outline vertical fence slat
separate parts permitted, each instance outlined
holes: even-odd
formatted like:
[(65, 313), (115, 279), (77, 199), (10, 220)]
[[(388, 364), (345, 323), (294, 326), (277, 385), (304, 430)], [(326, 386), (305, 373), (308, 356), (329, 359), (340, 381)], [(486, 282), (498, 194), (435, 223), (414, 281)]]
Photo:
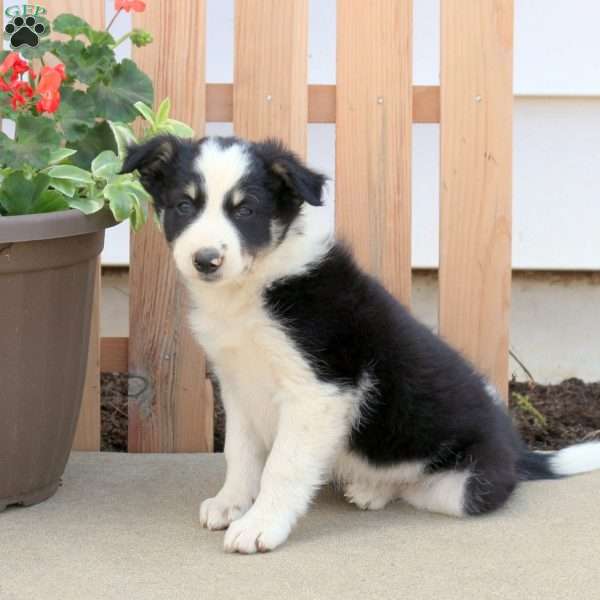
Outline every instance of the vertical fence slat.
[(513, 0), (479, 0), (473, 3), (462, 0), (444, 0), (441, 13), (441, 135), (440, 256), (440, 330), (443, 336), (460, 349), (489, 376), (503, 394), (507, 395), (511, 259), (512, 86), (512, 48)]
[(412, 0), (338, 0), (337, 25), (336, 228), (340, 235), (351, 242), (363, 267), (380, 278), (391, 292), (408, 306), (410, 302), (411, 284), (411, 184), (412, 74)]
[(308, 113), (307, 69), (308, 17), (308, 0), (281, 1), (277, 0), (237, 0), (236, 5), (234, 99), (234, 127), (237, 135), (254, 139), (262, 139), (268, 136), (277, 136), (301, 155), (305, 155)]
[[(90, 343), (88, 351), (88, 360), (80, 413), (72, 449), (92, 451), (100, 449), (101, 426), (100, 413), (100, 360), (99, 356), (100, 318), (100, 261), (98, 261), (95, 279), (94, 303), (92, 309), (92, 318), (90, 330)], [(53, 0), (48, 6), (48, 16), (51, 20), (62, 13), (73, 13), (83, 18), (96, 28), (103, 28), (105, 22), (104, 3), (84, 2), (80, 0)]]
[[(144, 230), (132, 237), (130, 275), (130, 318), (129, 373), (143, 377), (145, 385), (133, 379), (130, 388), (129, 419), (129, 450), (136, 452), (206, 451), (212, 449), (212, 398), (206, 397), (205, 368), (203, 356), (192, 338), (187, 325), (187, 294), (179, 283), (163, 236), (151, 219)], [(137, 64), (154, 80), (156, 101), (168, 96), (172, 102), (172, 116), (191, 124), (199, 135), (204, 131), (205, 97), (205, 55), (204, 48), (205, 4), (203, 0), (178, 0), (175, 8), (173, 0), (151, 0), (144, 12), (134, 15), (134, 26), (149, 30), (155, 39), (152, 45), (134, 51)]]
[[(40, 5), (48, 10), (47, 17), (51, 20), (64, 13), (70, 13), (78, 16), (84, 19), (94, 27), (101, 30), (105, 25), (105, 7), (104, 2), (90, 2), (87, 0), (52, 0), (49, 2), (43, 3)], [(25, 4), (23, 3), (15, 2), (10, 4)]]

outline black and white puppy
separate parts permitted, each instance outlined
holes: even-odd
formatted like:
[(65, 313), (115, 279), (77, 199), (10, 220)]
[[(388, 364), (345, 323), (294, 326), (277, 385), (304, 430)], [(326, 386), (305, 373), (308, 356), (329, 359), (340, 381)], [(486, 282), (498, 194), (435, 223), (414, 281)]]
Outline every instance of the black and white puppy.
[(600, 443), (586, 443), (554, 453), (537, 454), (526, 450), (492, 387), (466, 360), (417, 321), (376, 280), (358, 269), (349, 251), (326, 231), (318, 214), (325, 177), (307, 168), (298, 158), (277, 142), (251, 143), (235, 138), (206, 138), (196, 141), (161, 136), (129, 149), (123, 172), (139, 171), (143, 185), (152, 196), (176, 264), (193, 300), (190, 323), (220, 382), (227, 421), (226, 445), (227, 475), (221, 492), (201, 504), (200, 521), (210, 529), (226, 529), (225, 550), (244, 553), (271, 550), (284, 542), (322, 484), (333, 479), (341, 485), (348, 500), (363, 509), (380, 509), (398, 497), (417, 507), (454, 516), (475, 515), (498, 509), (507, 499), (519, 481), (563, 476), (600, 468)]

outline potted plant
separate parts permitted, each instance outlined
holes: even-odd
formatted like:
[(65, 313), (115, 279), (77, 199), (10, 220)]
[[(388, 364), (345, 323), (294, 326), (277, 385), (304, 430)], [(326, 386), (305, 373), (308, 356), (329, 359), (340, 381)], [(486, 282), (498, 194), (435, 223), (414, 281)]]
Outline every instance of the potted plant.
[[(14, 122), (14, 135), (0, 134), (0, 510), (11, 504), (34, 504), (54, 494), (65, 467), (77, 424), (86, 368), (95, 270), (103, 245), (105, 228), (128, 218), (136, 230), (146, 221), (148, 196), (134, 176), (120, 173), (125, 145), (135, 139), (130, 126), (140, 115), (148, 121), (147, 136), (160, 130), (191, 136), (191, 129), (169, 118), (169, 101), (163, 102), (155, 114), (150, 108), (153, 102), (153, 83), (131, 60), (116, 61), (115, 48), (127, 38), (140, 47), (152, 41), (148, 33), (136, 29), (117, 41), (108, 31), (97, 31), (77, 16), (65, 14), (54, 19), (51, 29), (65, 35), (63, 40), (43, 39), (37, 47), (17, 52), (0, 52), (0, 117)], [(116, 0), (117, 7), (143, 10), (143, 2), (128, 3)]]

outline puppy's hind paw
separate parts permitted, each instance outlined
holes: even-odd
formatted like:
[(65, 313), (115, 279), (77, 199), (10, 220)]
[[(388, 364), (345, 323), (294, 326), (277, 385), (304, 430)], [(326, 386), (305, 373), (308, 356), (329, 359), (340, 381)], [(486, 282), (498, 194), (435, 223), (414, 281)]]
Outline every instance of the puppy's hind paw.
[(393, 495), (390, 490), (384, 488), (380, 489), (376, 487), (370, 487), (362, 484), (350, 483), (345, 487), (344, 495), (348, 501), (354, 504), (359, 508), (363, 510), (381, 510), (393, 499)]

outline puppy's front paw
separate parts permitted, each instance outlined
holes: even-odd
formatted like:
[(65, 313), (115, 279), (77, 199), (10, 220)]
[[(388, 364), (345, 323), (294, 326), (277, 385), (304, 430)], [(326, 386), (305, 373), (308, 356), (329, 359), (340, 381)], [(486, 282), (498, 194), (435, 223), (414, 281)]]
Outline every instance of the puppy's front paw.
[(258, 552), (268, 552), (285, 542), (291, 530), (292, 523), (287, 518), (268, 518), (251, 511), (242, 518), (231, 524), (225, 535), (224, 548), (226, 552), (236, 552), (244, 554), (252, 554)]
[(205, 500), (201, 503), (199, 516), (201, 525), (211, 530), (220, 530), (225, 529), (229, 526), (231, 522), (241, 517), (247, 512), (251, 505), (251, 500), (235, 502), (226, 499), (217, 495), (218, 496)]

